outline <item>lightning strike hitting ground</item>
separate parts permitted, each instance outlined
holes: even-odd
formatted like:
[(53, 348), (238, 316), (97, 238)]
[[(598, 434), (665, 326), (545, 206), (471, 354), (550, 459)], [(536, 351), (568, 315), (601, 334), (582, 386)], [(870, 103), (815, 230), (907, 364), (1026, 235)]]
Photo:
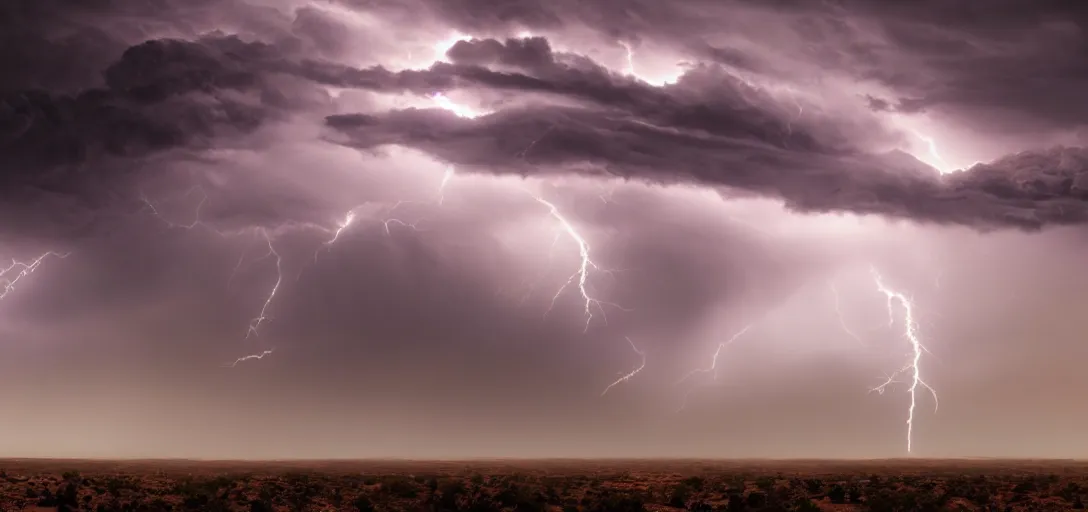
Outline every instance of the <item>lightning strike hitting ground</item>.
[(617, 385), (627, 381), (639, 373), (646, 365), (646, 353), (642, 350), (639, 349), (629, 337), (625, 337), (625, 339), (629, 344), (636, 354), (640, 355), (641, 361), (639, 366), (632, 371), (622, 376), (607, 386), (601, 394), (602, 397), (608, 393), (608, 391)]
[(590, 245), (586, 240), (560, 211), (554, 204), (537, 195), (528, 192), (536, 201), (548, 208), (550, 215), (558, 222), (560, 229), (560, 234), (566, 233), (576, 244), (579, 252), (580, 261), (577, 269), (559, 289), (553, 297), (551, 303), (545, 315), (553, 309), (556, 302), (566, 289), (573, 283), (577, 283), (577, 287), (584, 303), (584, 310), (586, 317), (585, 331), (587, 331), (594, 316), (594, 310), (599, 311), (607, 325), (607, 313), (604, 308), (606, 304), (626, 311), (626, 309), (614, 303), (603, 301), (595, 297), (590, 289), (589, 276), (592, 271), (609, 272), (601, 267), (592, 259)]
[(887, 386), (895, 382), (895, 378), (901, 373), (910, 372), (910, 385), (908, 389), (910, 396), (910, 403), (907, 416), (907, 452), (911, 453), (914, 415), (917, 403), (917, 391), (919, 386), (925, 387), (933, 396), (935, 403), (935, 411), (939, 404), (936, 392), (921, 378), (920, 362), (923, 351), (928, 351), (921, 342), (913, 301), (903, 293), (887, 287), (883, 278), (874, 267), (871, 271), (878, 290), (886, 296), (889, 315), (889, 325), (894, 325), (894, 312), (893, 303), (898, 302), (904, 310), (904, 335), (911, 344), (912, 352), (910, 361), (902, 368), (894, 373), (883, 383), (871, 390), (882, 394)]
[(0, 300), (6, 298), (8, 294), (14, 291), (18, 282), (31, 274), (38, 269), (46, 258), (53, 257), (65, 259), (69, 254), (49, 251), (28, 262), (19, 261), (14, 259), (8, 267), (0, 269)]

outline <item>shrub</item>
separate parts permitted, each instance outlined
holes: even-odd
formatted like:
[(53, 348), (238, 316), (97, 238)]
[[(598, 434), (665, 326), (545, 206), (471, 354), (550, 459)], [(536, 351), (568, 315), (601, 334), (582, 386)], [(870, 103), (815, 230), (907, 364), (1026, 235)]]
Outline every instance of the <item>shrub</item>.
[(354, 508), (357, 512), (371, 512), (375, 511), (375, 507), (371, 501), (368, 497), (364, 495), (360, 495), (353, 500), (352, 504)]
[(685, 508), (688, 500), (689, 500), (692, 494), (692, 489), (685, 484), (682, 483), (673, 488), (669, 498), (668, 505), (677, 508)]
[(847, 491), (840, 484), (836, 484), (828, 491), (827, 495), (830, 500), (832, 504), (842, 504), (846, 503)]

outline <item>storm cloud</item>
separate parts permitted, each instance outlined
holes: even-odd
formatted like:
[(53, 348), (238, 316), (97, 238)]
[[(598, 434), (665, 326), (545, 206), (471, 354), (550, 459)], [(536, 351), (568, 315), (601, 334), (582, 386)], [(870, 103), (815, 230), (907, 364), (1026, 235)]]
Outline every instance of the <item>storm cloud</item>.
[[(1013, 450), (1004, 440), (1024, 424), (1006, 402), (1016, 399), (1049, 425), (1083, 424), (1083, 411), (1066, 406), (1088, 384), (1072, 363), (1085, 353), (1076, 319), (1086, 280), (1077, 272), (1088, 218), (1088, 144), (1082, 91), (1088, 90), (1088, 11), (1065, 2), (675, 1), (303, 0), (16, 1), (0, 6), (0, 253), (15, 262), (0, 278), (1, 390), (14, 411), (0, 448), (10, 455), (264, 457), (391, 456), (889, 456), (903, 453), (903, 398), (864, 393), (903, 365), (905, 304), (885, 293), (903, 291), (926, 339), (925, 380), (942, 394), (942, 413), (918, 412), (914, 443), (926, 454), (1048, 456), (1087, 453), (1079, 433), (1032, 424), (1038, 439)], [(94, 443), (63, 440), (39, 422), (81, 417)], [(600, 392), (645, 361), (637, 377)], [(847, 425), (866, 434), (835, 437)]]

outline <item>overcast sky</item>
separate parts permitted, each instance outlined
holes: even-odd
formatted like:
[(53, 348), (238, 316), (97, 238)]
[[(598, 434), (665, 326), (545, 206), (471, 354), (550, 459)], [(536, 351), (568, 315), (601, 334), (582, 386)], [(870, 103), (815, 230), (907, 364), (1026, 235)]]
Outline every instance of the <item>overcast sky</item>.
[(0, 6), (0, 255), (14, 260), (0, 287), (0, 452), (1, 456), (257, 458), (398, 457), (1086, 457), (1088, 274), (1083, 271), (1088, 239), (1088, 59), (1088, 12), (1059, 1), (507, 0), (96, 0), (10, 0)]

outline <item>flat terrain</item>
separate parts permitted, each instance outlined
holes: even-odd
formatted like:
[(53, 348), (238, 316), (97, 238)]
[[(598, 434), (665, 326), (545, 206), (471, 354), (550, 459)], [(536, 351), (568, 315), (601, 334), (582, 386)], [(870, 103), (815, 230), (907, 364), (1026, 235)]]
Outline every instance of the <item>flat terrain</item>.
[(934, 511), (939, 510), (1077, 510), (1088, 500), (1088, 461), (959, 459), (955, 460), (912, 459), (849, 461), (793, 460), (488, 460), (466, 461), (280, 461), (258, 462), (164, 460), (103, 461), (44, 459), (0, 459), (0, 510), (158, 511), (163, 510), (224, 511), (525, 511), (603, 512), (700, 510), (759, 511), (814, 510)]

